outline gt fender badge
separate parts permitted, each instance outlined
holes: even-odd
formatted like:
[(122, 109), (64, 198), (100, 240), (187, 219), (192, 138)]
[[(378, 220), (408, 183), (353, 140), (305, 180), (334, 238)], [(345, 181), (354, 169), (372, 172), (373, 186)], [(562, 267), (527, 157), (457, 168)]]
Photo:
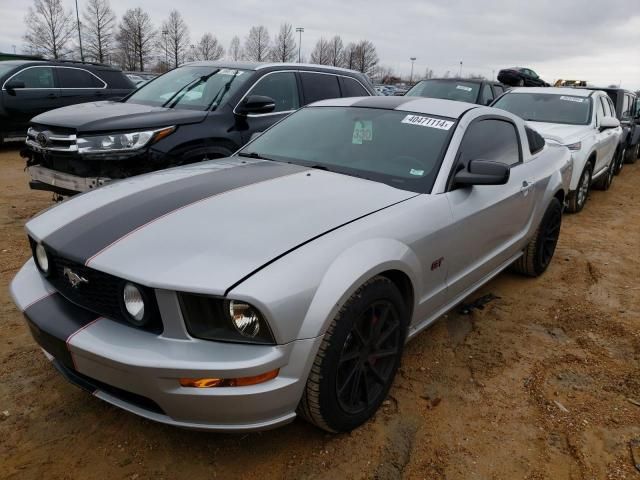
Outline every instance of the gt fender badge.
[(88, 283), (88, 280), (80, 276), (67, 267), (62, 270), (65, 277), (66, 277), (72, 288), (76, 288), (82, 283)]
[(444, 257), (440, 257), (431, 264), (431, 271), (433, 271), (441, 267), (444, 260)]

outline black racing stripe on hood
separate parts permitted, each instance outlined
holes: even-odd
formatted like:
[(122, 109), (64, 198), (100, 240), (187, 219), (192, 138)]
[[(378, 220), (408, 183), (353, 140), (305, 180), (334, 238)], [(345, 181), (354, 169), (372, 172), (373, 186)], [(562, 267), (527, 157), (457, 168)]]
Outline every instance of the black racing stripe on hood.
[(86, 264), (96, 255), (112, 244), (133, 231), (161, 217), (198, 201), (257, 183), (304, 171), (306, 167), (270, 161), (265, 161), (228, 168), (219, 169), (180, 179), (145, 189), (109, 203), (76, 219), (44, 238), (43, 243), (59, 255), (79, 263)]
[(67, 341), (77, 332), (100, 317), (96, 314), (75, 305), (63, 298), (60, 294), (54, 293), (29, 306), (24, 313), (33, 337), (40, 346), (59, 361), (69, 368), (75, 368), (72, 356), (67, 346)]

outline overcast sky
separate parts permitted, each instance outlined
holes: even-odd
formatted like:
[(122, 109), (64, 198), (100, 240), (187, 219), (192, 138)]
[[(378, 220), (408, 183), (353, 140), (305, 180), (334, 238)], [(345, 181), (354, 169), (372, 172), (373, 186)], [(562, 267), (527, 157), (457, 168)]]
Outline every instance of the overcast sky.
[[(177, 2), (173, 0), (110, 0), (118, 17), (128, 8), (141, 7), (149, 12), (158, 28), (171, 9), (177, 7), (190, 27), (192, 43), (205, 32), (212, 32), (226, 47), (236, 33), (243, 41), (251, 25), (265, 25), (273, 38), (282, 22), (304, 27), (301, 51), (308, 57), (318, 38), (340, 34), (345, 42), (368, 39), (374, 42), (382, 64), (408, 76), (411, 65), (409, 57), (416, 56), (415, 73), (421, 76), (428, 66), (439, 76), (448, 71), (457, 75), (462, 60), (463, 74), (480, 73), (488, 77), (501, 68), (515, 65), (530, 67), (549, 83), (558, 78), (583, 79), (598, 85), (618, 84), (631, 89), (640, 88), (640, 0), (404, 0), (387, 1), (339, 0), (304, 1), (296, 0), (238, 0), (228, 1), (194, 0)], [(0, 51), (12, 52), (14, 44), (19, 52), (23, 50), (23, 24), (30, 0), (0, 0)], [(66, 7), (73, 8), (74, 0), (62, 0)], [(78, 0), (81, 11), (87, 0)]]

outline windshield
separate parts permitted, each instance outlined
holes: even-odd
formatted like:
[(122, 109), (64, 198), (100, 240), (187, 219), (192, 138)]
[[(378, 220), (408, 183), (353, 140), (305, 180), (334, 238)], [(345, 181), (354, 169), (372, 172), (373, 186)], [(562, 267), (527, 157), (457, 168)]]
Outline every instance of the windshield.
[(185, 66), (173, 70), (163, 75), (143, 86), (128, 98), (126, 102), (155, 106), (161, 106), (171, 108), (202, 110), (214, 109), (243, 84), (249, 76), (250, 72), (245, 70), (218, 68), (207, 66)]
[(455, 129), (454, 119), (390, 110), (350, 107), (307, 107), (291, 115), (245, 147), (238, 155), (294, 163), (382, 182), (406, 190), (423, 193), (430, 193), (451, 135)]
[(475, 103), (478, 96), (479, 87), (478, 83), (462, 81), (440, 80), (425, 80), (420, 82), (407, 92), (405, 96), (427, 97), (432, 98), (444, 99)]
[(567, 95), (532, 93), (507, 93), (498, 100), (493, 106), (513, 113), (528, 121), (580, 125), (586, 125), (590, 123), (591, 115), (591, 103), (590, 98)]

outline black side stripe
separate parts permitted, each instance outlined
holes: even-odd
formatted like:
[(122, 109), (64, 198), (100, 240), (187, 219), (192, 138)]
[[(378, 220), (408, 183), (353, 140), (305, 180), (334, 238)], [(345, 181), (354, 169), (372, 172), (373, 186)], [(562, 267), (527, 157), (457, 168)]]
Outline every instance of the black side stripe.
[(85, 264), (94, 256), (121, 238), (152, 221), (193, 203), (249, 185), (304, 171), (306, 167), (277, 162), (265, 161), (209, 171), (148, 188), (119, 199), (78, 218), (44, 238), (44, 243), (56, 253), (78, 263)]
[(75, 369), (74, 361), (68, 348), (67, 341), (80, 330), (96, 320), (99, 316), (87, 310), (81, 308), (64, 299), (60, 294), (55, 293), (38, 301), (27, 308), (24, 313), (33, 337), (40, 346), (60, 362), (69, 368)]

